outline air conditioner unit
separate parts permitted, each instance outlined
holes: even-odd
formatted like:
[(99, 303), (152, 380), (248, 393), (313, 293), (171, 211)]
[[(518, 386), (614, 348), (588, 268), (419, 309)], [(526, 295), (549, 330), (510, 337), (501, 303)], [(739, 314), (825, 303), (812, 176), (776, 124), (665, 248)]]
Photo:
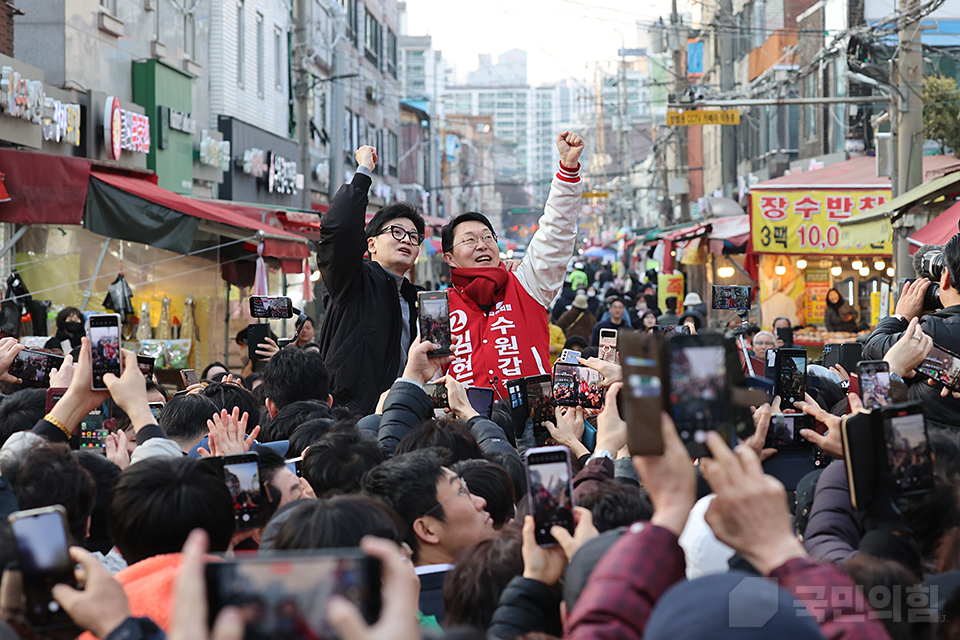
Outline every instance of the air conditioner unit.
[(379, 91), (377, 85), (371, 85), (366, 87), (366, 97), (368, 101), (375, 103), (379, 102)]

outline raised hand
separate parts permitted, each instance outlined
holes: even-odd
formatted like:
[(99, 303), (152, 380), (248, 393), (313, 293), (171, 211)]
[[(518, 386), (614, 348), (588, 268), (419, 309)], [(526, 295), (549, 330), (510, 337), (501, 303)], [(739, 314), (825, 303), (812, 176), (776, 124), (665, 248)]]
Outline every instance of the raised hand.
[(634, 456), (633, 461), (636, 469), (655, 509), (651, 523), (665, 528), (679, 536), (685, 525), (691, 509), (696, 501), (696, 473), (687, 450), (680, 437), (670, 416), (666, 412), (661, 412), (661, 429), (665, 452), (659, 456)]
[(377, 150), (374, 146), (364, 145), (357, 150), (355, 156), (358, 166), (362, 166), (365, 167), (372, 172), (377, 164), (378, 158)]
[(557, 142), (557, 146), (560, 153), (563, 166), (572, 169), (576, 168), (579, 163), (579, 158), (585, 147), (582, 139), (578, 134), (568, 131), (563, 131), (558, 135)]
[(212, 419), (207, 421), (209, 432), (208, 444), (209, 450), (200, 447), (197, 452), (203, 457), (220, 456), (245, 453), (249, 450), (260, 430), (259, 426), (253, 428), (250, 434), (246, 435), (246, 428), (249, 416), (245, 411), (241, 418), (239, 407), (235, 407), (230, 414), (225, 409), (213, 415)]

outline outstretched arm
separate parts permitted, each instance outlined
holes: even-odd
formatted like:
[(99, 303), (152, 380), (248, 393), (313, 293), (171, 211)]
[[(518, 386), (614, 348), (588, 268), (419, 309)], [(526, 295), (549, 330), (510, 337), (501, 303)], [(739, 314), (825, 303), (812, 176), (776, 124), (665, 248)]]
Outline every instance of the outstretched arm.
[(340, 187), (322, 221), (321, 236), (317, 253), (317, 264), (325, 285), (334, 299), (352, 291), (358, 282), (364, 255), (367, 249), (365, 233), (365, 214), (371, 182), (370, 174), (376, 165), (377, 153), (375, 147), (363, 146), (356, 153), (358, 169), (351, 182)]
[(581, 137), (575, 133), (564, 131), (558, 135), (557, 146), (561, 156), (560, 169), (553, 181), (543, 215), (539, 221), (539, 227), (529, 245), (526, 256), (516, 271), (517, 276), (524, 289), (544, 307), (548, 306), (556, 296), (563, 283), (567, 263), (572, 255), (576, 238), (582, 183), (579, 176), (579, 158), (584, 149), (584, 143)]

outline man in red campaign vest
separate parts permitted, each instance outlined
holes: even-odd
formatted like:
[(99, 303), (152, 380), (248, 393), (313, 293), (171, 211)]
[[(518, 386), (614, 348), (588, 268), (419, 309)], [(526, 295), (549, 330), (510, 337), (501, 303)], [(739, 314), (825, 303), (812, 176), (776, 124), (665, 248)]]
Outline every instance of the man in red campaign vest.
[(550, 372), (549, 333), (545, 309), (555, 298), (563, 283), (566, 267), (574, 248), (582, 187), (579, 175), (579, 158), (584, 148), (583, 140), (575, 133), (564, 131), (558, 135), (557, 146), (561, 156), (560, 169), (553, 181), (538, 228), (529, 244), (526, 255), (515, 271), (509, 272), (500, 261), (496, 234), (488, 219), (480, 213), (464, 213), (450, 221), (442, 230), (442, 246), (446, 263), (451, 267), (451, 285), (449, 289), (450, 323), (454, 361), (447, 372), (461, 382), (474, 386), (493, 387), (500, 399), (506, 398), (505, 381)]

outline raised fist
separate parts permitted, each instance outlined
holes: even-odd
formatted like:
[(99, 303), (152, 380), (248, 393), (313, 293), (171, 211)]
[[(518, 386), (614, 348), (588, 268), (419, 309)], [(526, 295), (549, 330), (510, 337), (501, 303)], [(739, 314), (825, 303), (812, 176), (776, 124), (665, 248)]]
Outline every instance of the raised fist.
[(355, 156), (358, 166), (363, 166), (372, 172), (374, 169), (378, 160), (377, 149), (374, 147), (368, 145), (364, 145), (357, 150)]
[(576, 168), (579, 162), (579, 158), (584, 149), (584, 143), (582, 139), (578, 134), (568, 131), (563, 131), (558, 135), (557, 142), (557, 146), (561, 156), (561, 161), (564, 166), (571, 169)]

